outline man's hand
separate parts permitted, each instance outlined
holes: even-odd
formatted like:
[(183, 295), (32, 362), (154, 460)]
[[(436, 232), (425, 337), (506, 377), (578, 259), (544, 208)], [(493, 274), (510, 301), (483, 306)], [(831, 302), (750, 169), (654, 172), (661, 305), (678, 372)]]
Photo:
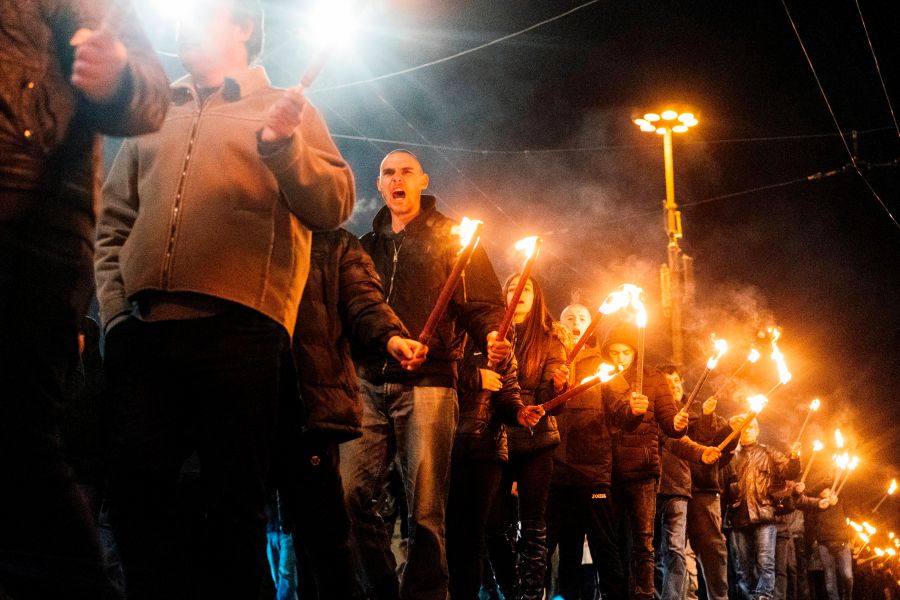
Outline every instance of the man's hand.
[(649, 406), (649, 400), (647, 396), (640, 394), (640, 395), (633, 391), (629, 403), (632, 414), (636, 416), (645, 414)]
[(495, 392), (502, 389), (502, 381), (500, 375), (496, 372), (492, 370), (483, 368), (479, 369), (481, 380), (482, 389), (486, 391)]
[(554, 389), (557, 393), (561, 392), (568, 380), (569, 374), (569, 368), (564, 364), (557, 368), (552, 377)]
[(405, 338), (395, 335), (388, 340), (386, 348), (388, 353), (394, 358), (399, 361), (403, 368), (410, 371), (420, 367), (427, 357), (428, 347), (415, 340)]
[(802, 495), (805, 491), (805, 482), (798, 482), (794, 485), (793, 492), (796, 495)]
[(715, 395), (713, 395), (703, 402), (702, 409), (703, 415), (707, 416), (712, 414), (715, 410), (717, 406), (717, 399)]
[(307, 103), (302, 88), (295, 88), (285, 90), (284, 95), (269, 108), (260, 138), (264, 142), (274, 142), (290, 138), (300, 124), (302, 112)]
[(818, 500), (818, 506), (820, 510), (824, 510), (828, 509), (831, 505), (830, 499), (828, 498), (822, 498)]
[(72, 68), (71, 82), (74, 87), (79, 90), (92, 102), (103, 103), (112, 100), (120, 90), (128, 58), (128, 50), (120, 40), (110, 33), (102, 30), (95, 31), (83, 28), (77, 31), (70, 41), (70, 45), (76, 46)]
[(709, 446), (704, 448), (701, 459), (703, 463), (709, 465), (714, 463), (719, 460), (721, 455), (721, 451), (718, 447), (714, 446)]
[(517, 414), (517, 422), (524, 427), (531, 427), (535, 426), (545, 413), (543, 409), (539, 404), (534, 406), (527, 406), (520, 408)]
[(486, 339), (487, 343), (487, 355), (489, 361), (496, 364), (502, 362), (511, 354), (512, 348), (512, 344), (506, 339), (498, 339), (498, 331), (493, 331), (488, 334)]
[(685, 411), (682, 410), (677, 413), (674, 418), (673, 422), (673, 426), (675, 430), (680, 432), (685, 430), (688, 425), (689, 420), (688, 415)]

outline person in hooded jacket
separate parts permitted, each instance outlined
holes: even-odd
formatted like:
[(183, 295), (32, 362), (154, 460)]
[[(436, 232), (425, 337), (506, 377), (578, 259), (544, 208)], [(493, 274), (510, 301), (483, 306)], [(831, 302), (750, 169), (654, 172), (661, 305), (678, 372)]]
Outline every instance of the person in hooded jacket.
[[(632, 324), (623, 321), (611, 329), (601, 347), (601, 356), (608, 362), (623, 371), (623, 376), (628, 385), (624, 394), (631, 397), (642, 406), (642, 422), (631, 432), (617, 427), (613, 433), (613, 477), (612, 492), (623, 530), (619, 549), (623, 551), (623, 563), (630, 567), (630, 598), (648, 600), (654, 596), (654, 571), (655, 565), (653, 539), (656, 504), (656, 492), (660, 475), (659, 440), (660, 432), (675, 439), (683, 436), (687, 428), (688, 418), (676, 405), (663, 375), (658, 370), (645, 368), (641, 374), (642, 386), (637, 390), (639, 357), (638, 353), (637, 328)], [(638, 413), (632, 403), (632, 411)]]

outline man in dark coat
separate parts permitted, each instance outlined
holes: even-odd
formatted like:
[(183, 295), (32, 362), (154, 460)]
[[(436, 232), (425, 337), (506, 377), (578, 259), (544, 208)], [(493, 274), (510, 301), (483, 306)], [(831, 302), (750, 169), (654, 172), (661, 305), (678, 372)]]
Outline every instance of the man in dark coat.
[(92, 294), (91, 270), (101, 133), (119, 136), (138, 135), (158, 129), (168, 106), (167, 80), (127, 1), (97, 0), (0, 1), (0, 268), (0, 490), (0, 593), (19, 598), (103, 598), (111, 595), (103, 573), (96, 530), (60, 452), (59, 421), (65, 382), (78, 361), (78, 331)]

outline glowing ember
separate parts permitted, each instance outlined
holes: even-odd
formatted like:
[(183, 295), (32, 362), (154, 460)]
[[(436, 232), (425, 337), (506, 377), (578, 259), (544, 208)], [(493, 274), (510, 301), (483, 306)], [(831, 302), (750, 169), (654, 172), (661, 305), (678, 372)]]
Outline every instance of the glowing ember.
[(747, 361), (751, 363), (756, 363), (759, 359), (761, 355), (759, 351), (755, 348), (751, 348), (751, 349), (747, 357)]
[(824, 448), (824, 444), (819, 440), (814, 440), (813, 445), (813, 451), (816, 452), (820, 451)]
[(896, 492), (897, 488), (897, 483), (896, 479), (892, 479), (892, 480), (889, 487), (887, 491), (888, 495), (892, 495)]
[(779, 381), (782, 385), (787, 383), (792, 379), (792, 375), (788, 369), (786, 363), (783, 353), (780, 350), (777, 345), (777, 341), (780, 337), (782, 331), (776, 327), (774, 328), (768, 328), (771, 335), (771, 344), (772, 348), (771, 359), (776, 363), (779, 374)]
[(821, 405), (821, 401), (817, 398), (810, 403), (809, 410), (812, 411), (818, 411)]
[(452, 233), (453, 233), (459, 236), (461, 248), (467, 247), (470, 243), (478, 228), (478, 226), (483, 224), (480, 220), (472, 220), (464, 216), (460, 223), (452, 228)]
[(840, 430), (841, 429), (836, 429), (834, 434), (836, 447), (839, 449), (843, 448), (845, 443), (844, 438)]
[(715, 339), (714, 344), (716, 351), (716, 355), (710, 358), (707, 363), (707, 368), (711, 370), (716, 368), (718, 362), (721, 358), (727, 351), (728, 347), (727, 341), (723, 339)]
[(526, 260), (532, 257), (537, 247), (539, 238), (536, 236), (531, 236), (518, 240), (515, 244), (515, 249), (523, 252), (525, 256)]
[(763, 395), (756, 395), (748, 398), (748, 402), (751, 408), (752, 412), (757, 414), (761, 412), (769, 400)]

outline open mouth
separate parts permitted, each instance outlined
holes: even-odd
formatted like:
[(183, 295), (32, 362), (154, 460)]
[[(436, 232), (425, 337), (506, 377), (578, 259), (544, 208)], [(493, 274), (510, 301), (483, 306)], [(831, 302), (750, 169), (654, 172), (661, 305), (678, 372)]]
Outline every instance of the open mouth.
[(406, 192), (403, 190), (394, 190), (392, 193), (392, 198), (395, 199), (404, 199), (406, 196)]
[(580, 337), (582, 332), (581, 332), (579, 328), (575, 327), (577, 328), (573, 328), (572, 331), (573, 336), (577, 338)]

